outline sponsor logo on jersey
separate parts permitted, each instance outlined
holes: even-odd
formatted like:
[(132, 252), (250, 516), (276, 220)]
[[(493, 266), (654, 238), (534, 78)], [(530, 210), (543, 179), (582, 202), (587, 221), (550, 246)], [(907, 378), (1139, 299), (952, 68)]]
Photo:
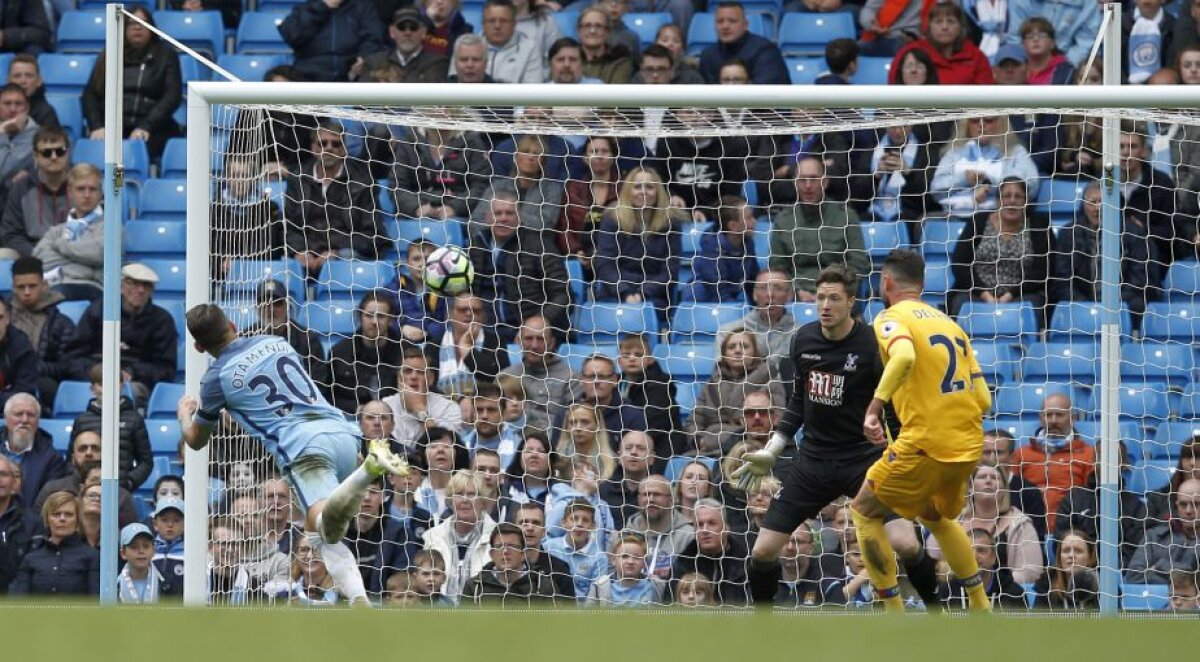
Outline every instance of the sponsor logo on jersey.
[(841, 406), (844, 394), (845, 384), (845, 375), (813, 370), (808, 375), (808, 395), (810, 400), (815, 403), (836, 407)]
[(857, 364), (859, 356), (854, 353), (849, 353), (846, 358), (843, 368), (843, 371), (848, 372), (855, 372), (857, 368)]
[(818, 354), (802, 353), (800, 357), (803, 360), (811, 360), (818, 361), (822, 360), (822, 356)]
[(897, 323), (893, 321), (886, 321), (881, 326), (880, 332), (883, 338), (887, 338), (897, 331), (898, 327)]

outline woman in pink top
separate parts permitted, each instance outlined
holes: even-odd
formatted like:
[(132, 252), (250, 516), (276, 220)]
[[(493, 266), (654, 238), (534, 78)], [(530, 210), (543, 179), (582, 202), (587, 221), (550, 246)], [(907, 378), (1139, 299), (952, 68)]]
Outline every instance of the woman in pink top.
[(1026, 56), (1027, 76), (1026, 84), (1037, 85), (1063, 85), (1071, 83), (1074, 76), (1075, 69), (1062, 52), (1057, 49), (1055, 38), (1055, 31), (1052, 25), (1047, 19), (1040, 17), (1032, 17), (1024, 22), (1019, 30)]

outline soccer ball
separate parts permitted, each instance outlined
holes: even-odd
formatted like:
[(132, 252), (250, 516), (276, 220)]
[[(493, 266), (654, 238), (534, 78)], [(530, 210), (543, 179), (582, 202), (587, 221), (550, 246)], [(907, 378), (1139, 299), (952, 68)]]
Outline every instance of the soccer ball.
[(454, 296), (469, 291), (473, 281), (474, 273), (473, 267), (466, 253), (457, 246), (442, 246), (429, 255), (425, 263), (424, 272), (424, 278), (426, 286), (435, 292), (443, 296)]

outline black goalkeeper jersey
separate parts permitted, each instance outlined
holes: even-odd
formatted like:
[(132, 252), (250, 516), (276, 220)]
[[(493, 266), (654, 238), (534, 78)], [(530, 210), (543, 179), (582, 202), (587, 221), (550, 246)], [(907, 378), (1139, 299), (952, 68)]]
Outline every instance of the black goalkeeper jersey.
[[(796, 369), (791, 397), (777, 429), (790, 438), (803, 426), (803, 443), (798, 444), (798, 452), (830, 459), (857, 459), (881, 454), (881, 448), (868, 442), (863, 433), (863, 419), (883, 371), (883, 364), (872, 327), (856, 319), (850, 334), (837, 342), (824, 337), (819, 322), (811, 322), (798, 329), (793, 338), (789, 357)], [(897, 433), (896, 419), (888, 406), (885, 416), (893, 435)]]

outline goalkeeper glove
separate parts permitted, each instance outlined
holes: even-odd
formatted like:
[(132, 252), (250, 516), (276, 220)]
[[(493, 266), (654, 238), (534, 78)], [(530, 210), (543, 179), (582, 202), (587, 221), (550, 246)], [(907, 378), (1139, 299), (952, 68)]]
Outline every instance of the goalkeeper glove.
[(771, 474), (772, 469), (778, 457), (786, 446), (788, 440), (782, 433), (773, 432), (765, 449), (744, 454), (741, 459), (745, 463), (732, 474), (731, 478), (738, 480), (739, 488), (748, 494), (757, 492), (761, 485), (763, 478)]

